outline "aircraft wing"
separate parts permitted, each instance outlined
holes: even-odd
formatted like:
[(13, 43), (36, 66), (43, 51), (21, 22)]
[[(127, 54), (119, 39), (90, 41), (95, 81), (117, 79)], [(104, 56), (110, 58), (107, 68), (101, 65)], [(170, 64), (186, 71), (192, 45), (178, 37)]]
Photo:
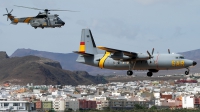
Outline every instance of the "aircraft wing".
[(100, 46), (96, 47), (102, 50), (103, 50), (114, 53), (117, 52), (121, 52), (125, 55), (131, 57), (136, 57), (137, 55), (137, 53), (133, 52), (132, 52), (121, 50), (111, 48)]
[(135, 60), (145, 60), (149, 59), (149, 55), (140, 53), (132, 52), (121, 50), (111, 48), (100, 46), (97, 47), (97, 48), (102, 50), (106, 50), (105, 51), (113, 53), (110, 57), (116, 60), (122, 60), (126, 61)]

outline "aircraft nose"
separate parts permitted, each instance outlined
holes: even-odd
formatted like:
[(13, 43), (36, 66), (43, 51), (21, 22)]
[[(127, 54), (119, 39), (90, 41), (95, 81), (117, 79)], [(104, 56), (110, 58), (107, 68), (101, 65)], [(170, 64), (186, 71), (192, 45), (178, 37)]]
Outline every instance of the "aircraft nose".
[(62, 25), (65, 25), (65, 22), (62, 22)]
[(198, 62), (193, 61), (193, 65), (194, 67), (197, 63)]

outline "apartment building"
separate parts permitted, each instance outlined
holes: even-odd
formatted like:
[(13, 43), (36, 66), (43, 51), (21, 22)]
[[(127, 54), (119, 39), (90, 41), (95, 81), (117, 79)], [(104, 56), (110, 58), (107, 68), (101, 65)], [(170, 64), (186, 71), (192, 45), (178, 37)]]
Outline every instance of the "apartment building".
[(0, 101), (0, 111), (12, 111), (10, 110), (15, 111), (20, 111), (29, 112), (27, 111), (31, 110), (31, 103), (27, 101)]

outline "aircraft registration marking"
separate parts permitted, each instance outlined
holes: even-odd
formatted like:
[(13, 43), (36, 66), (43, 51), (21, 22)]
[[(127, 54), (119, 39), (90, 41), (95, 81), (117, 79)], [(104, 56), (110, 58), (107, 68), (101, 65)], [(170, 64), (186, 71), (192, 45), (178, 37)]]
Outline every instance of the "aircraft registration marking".
[(172, 60), (172, 64), (171, 62), (172, 66), (184, 66), (184, 61), (182, 60), (183, 61), (178, 61)]
[(110, 54), (110, 52), (107, 52), (106, 50), (106, 52), (102, 58), (100, 59), (99, 63), (99, 67), (102, 68), (104, 67), (104, 63), (106, 59), (107, 59)]

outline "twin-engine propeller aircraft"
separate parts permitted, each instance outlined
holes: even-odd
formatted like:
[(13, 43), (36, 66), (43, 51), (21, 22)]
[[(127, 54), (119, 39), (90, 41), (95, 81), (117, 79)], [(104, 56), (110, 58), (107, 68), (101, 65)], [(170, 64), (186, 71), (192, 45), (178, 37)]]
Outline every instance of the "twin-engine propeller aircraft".
[(74, 52), (79, 54), (79, 55), (76, 61), (85, 64), (102, 68), (120, 70), (127, 70), (128, 68), (127, 75), (131, 76), (133, 74), (132, 70), (148, 70), (147, 75), (147, 76), (151, 77), (152, 75), (160, 70), (169, 70), (186, 68), (185, 74), (188, 75), (189, 73), (189, 68), (190, 66), (194, 66), (198, 63), (194, 62), (196, 61), (185, 59), (182, 55), (178, 54), (171, 54), (169, 50), (168, 51), (169, 54), (154, 54), (154, 50), (153, 48), (151, 55), (148, 50), (147, 53), (139, 53), (120, 50), (101, 46), (98, 47), (97, 48), (90, 29), (83, 29), (82, 32), (81, 38), (80, 47), (79, 51), (74, 51)]
[(12, 9), (9, 13), (6, 7), (7, 14), (2, 15), (5, 16), (7, 15), (7, 22), (9, 17), (10, 21), (11, 19), (11, 24), (14, 24), (15, 25), (19, 23), (25, 23), (29, 24), (30, 22), (30, 25), (36, 29), (37, 28), (39, 28), (37, 27), (44, 29), (42, 28), (47, 28), (47, 27), (51, 28), (60, 27), (65, 25), (65, 21), (64, 23), (58, 16), (60, 15), (54, 14), (50, 14), (49, 11), (65, 11), (75, 12), (77, 11), (63, 10), (50, 9), (52, 10), (46, 9), (41, 9), (28, 7), (20, 6), (16, 6), (18, 7), (27, 8), (37, 10), (42, 10), (45, 12), (39, 12), (37, 16), (31, 17), (16, 18), (10, 13), (14, 10)]

